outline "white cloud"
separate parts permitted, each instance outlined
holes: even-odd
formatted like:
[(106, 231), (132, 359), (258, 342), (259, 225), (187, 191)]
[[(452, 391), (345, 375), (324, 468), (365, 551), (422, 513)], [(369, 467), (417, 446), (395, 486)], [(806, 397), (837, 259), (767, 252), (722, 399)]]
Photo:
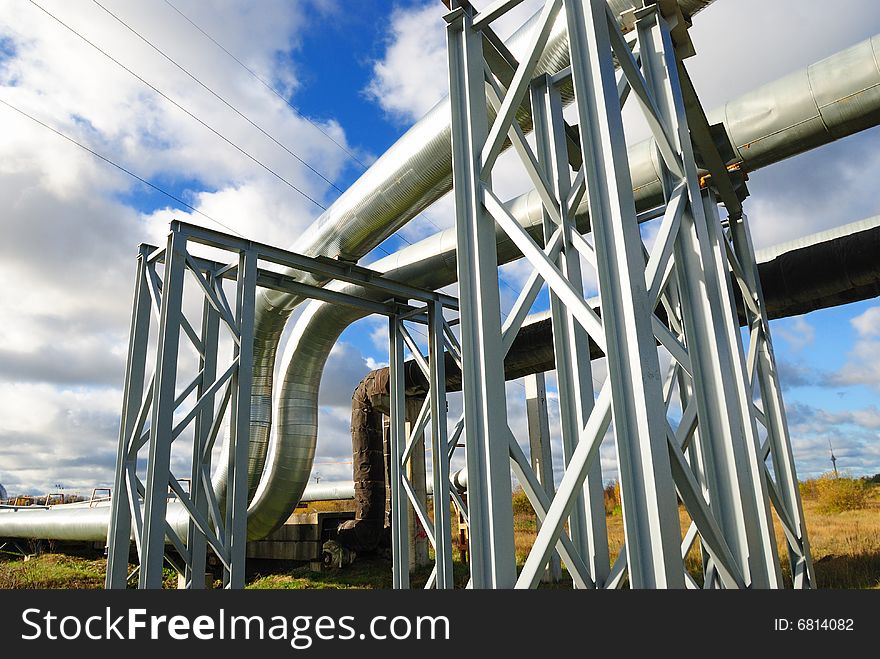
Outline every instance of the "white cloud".
[[(367, 95), (380, 105), (393, 118), (403, 123), (415, 121), (423, 116), (448, 94), (448, 67), (446, 43), (446, 24), (443, 18), (445, 10), (439, 3), (430, 0), (409, 6), (397, 6), (392, 13), (385, 52), (373, 65), (373, 78), (365, 90)], [(542, 6), (542, 0), (527, 0), (492, 26), (504, 40)], [(473, 2), (478, 9), (485, 6), (486, 2)]]
[(383, 58), (373, 64), (374, 77), (365, 92), (388, 113), (402, 122), (411, 122), (420, 118), (448, 93), (448, 84), (446, 46), (442, 6), (434, 2), (422, 6), (406, 9), (396, 7), (391, 16), (388, 44)]
[[(56, 481), (79, 487), (108, 483), (112, 477), (137, 244), (163, 242), (171, 218), (219, 228), (198, 214), (171, 209), (177, 205), (5, 106), (0, 106), (0, 196), (3, 213), (3, 239), (0, 243), (0, 391), (0, 478), (12, 489), (44, 489)], [(0, 22), (0, 97), (127, 168), (171, 190), (188, 203), (252, 239), (287, 246), (321, 210), (103, 56), (28, 2), (5, 3)], [(345, 168), (348, 155), (232, 61), (166, 5), (114, 0), (106, 6), (281, 142), (332, 180)], [(94, 4), (43, 0), (39, 4), (325, 206), (333, 195), (323, 181), (155, 52)], [(256, 4), (235, 0), (207, 3), (179, 0), (174, 4), (260, 75), (289, 94), (300, 90), (299, 49), (304, 29), (337, 8), (336, 3), (317, 0), (292, 4), (278, 0)], [(320, 126), (344, 146), (347, 138), (332, 117)], [(144, 214), (135, 205), (146, 191), (159, 209)]]
[(878, 434), (880, 427), (880, 412), (875, 405), (860, 409), (832, 412), (809, 405), (795, 403), (787, 406), (793, 450), (800, 478), (812, 477), (831, 470), (829, 441), (833, 447), (840, 469), (853, 475), (873, 474), (880, 471), (880, 446)]
[(813, 344), (815, 339), (815, 329), (802, 315), (794, 318), (775, 323), (773, 330), (774, 336), (780, 337), (786, 341), (791, 349), (795, 351), (801, 351), (805, 348)]
[[(142, 214), (130, 204), (142, 188), (128, 178), (8, 109), (0, 107), (0, 184), (4, 234), (0, 254), (0, 480), (21, 487), (42, 489), (59, 480), (80, 485), (107, 483), (114, 453), (135, 247), (141, 240), (159, 241), (172, 217), (203, 224), (205, 218), (168, 208)], [(27, 3), (6, 3), (0, 23), (0, 96), (145, 176), (178, 189), (188, 202), (251, 238), (285, 246), (309, 224), (319, 210)], [(828, 5), (780, 0), (771, 7), (758, 0), (718, 3), (696, 19), (693, 32), (700, 55), (687, 63), (708, 108), (878, 31), (872, 2), (856, 0), (846, 12)], [(747, 202), (759, 247), (880, 211), (873, 184), (880, 172), (877, 130), (751, 175), (752, 198)], [(188, 69), (332, 179), (345, 167), (345, 155), (278, 99), (234, 66), (165, 6), (117, 0), (108, 5)], [(91, 4), (44, 0), (46, 7), (211, 124), (324, 204), (332, 197), (325, 184)], [(313, 13), (302, 8), (339, 12), (340, 3), (222, 0), (210, 4), (177, 0), (180, 7), (259, 73), (291, 93), (300, 89), (299, 43)], [(376, 62), (369, 92), (384, 111), (399, 121), (415, 120), (445, 94), (447, 81), (443, 9), (434, 1), (395, 8), (384, 54)], [(345, 399), (360, 373), (379, 364), (340, 345), (330, 359), (321, 410), (319, 455), (342, 459), (350, 449)], [(873, 310), (852, 322), (860, 337), (839, 380), (877, 386), (878, 317)], [(453, 223), (449, 197), (403, 230), (413, 240)], [(520, 193), (526, 185), (522, 171), (505, 156), (499, 161), (497, 183), (507, 197)], [(876, 409), (867, 408), (835, 421), (871, 430)], [(540, 4), (535, 0), (524, 3), (500, 30), (509, 32)], [(749, 48), (731, 57), (727, 35), (749, 33)], [(387, 347), (387, 324), (367, 325), (382, 355)], [(331, 117), (323, 127), (344, 145), (346, 136)], [(522, 429), (519, 399), (510, 395), (515, 425)], [(814, 435), (799, 435), (797, 449), (811, 450)], [(779, 24), (795, 25), (780, 48)], [(872, 455), (868, 443), (852, 445), (853, 454)], [(510, 277), (521, 282), (524, 268), (511, 266)], [(603, 463), (611, 470), (608, 444), (602, 450)], [(801, 330), (799, 341), (810, 344), (809, 332)], [(836, 420), (814, 414), (826, 427)]]
[(837, 385), (865, 385), (880, 392), (880, 362), (876, 359), (880, 351), (880, 306), (870, 308), (850, 321), (858, 336), (857, 340), (847, 355), (845, 364), (837, 371), (830, 376), (830, 381)]
[(858, 333), (860, 337), (866, 339), (880, 336), (880, 306), (875, 306), (868, 309), (863, 313), (851, 320), (851, 323)]

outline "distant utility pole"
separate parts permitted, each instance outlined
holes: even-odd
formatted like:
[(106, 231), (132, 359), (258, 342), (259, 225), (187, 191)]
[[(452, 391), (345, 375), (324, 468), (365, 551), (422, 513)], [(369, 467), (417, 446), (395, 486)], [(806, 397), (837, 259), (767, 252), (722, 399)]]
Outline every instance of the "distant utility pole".
[(836, 465), (837, 459), (834, 454), (833, 450), (833, 446), (829, 438), (829, 446), (831, 454), (831, 460), (833, 468), (833, 473), (835, 478), (839, 478), (838, 470)]

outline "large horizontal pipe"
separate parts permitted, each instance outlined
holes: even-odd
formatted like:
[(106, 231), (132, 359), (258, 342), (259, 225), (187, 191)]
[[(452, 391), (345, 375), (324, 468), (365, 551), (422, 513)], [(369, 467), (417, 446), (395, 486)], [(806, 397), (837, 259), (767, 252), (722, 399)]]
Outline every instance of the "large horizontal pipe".
[[(95, 505), (83, 505), (71, 504), (51, 506), (15, 506), (0, 507), (0, 538), (15, 539), (32, 539), (89, 542), (106, 542), (111, 510), (109, 499)], [(354, 498), (354, 485), (352, 480), (308, 485), (301, 496), (301, 502), (311, 502), (349, 500)], [(189, 517), (181, 503), (171, 500), (168, 505), (167, 520), (182, 539), (187, 539)], [(462, 470), (453, 475), (454, 482), (461, 488), (466, 488), (466, 473)], [(427, 482), (428, 493), (432, 495), (433, 483)]]
[[(311, 472), (317, 434), (317, 400), (322, 371), (327, 358), (341, 331), (361, 316), (351, 310), (311, 303), (296, 326), (283, 363), (284, 382), (275, 395), (275, 433), (272, 450), (266, 458), (272, 413), (272, 379), (276, 350), (286, 321), (299, 299), (289, 296), (261, 295), (258, 302), (249, 469), (253, 480), (263, 475), (249, 510), (249, 537), (260, 538), (282, 523), (301, 496)], [(880, 73), (874, 53), (880, 45), (878, 36), (811, 66), (743, 97), (710, 114), (712, 120), (722, 116), (744, 167), (751, 170), (876, 124), (880, 118)], [(397, 142), (293, 247), (299, 252), (357, 259), (450, 189), (451, 185), (448, 104), (441, 103)], [(455, 281), (454, 233), (449, 230), (377, 263), (372, 267), (402, 280), (435, 289)], [(630, 149), (630, 168), (640, 206), (646, 208), (658, 199), (656, 151), (648, 141)], [(535, 195), (524, 195), (508, 205), (519, 221), (537, 234), (541, 211)], [(565, 31), (554, 30), (544, 60), (548, 70), (560, 70), (567, 62)], [(519, 256), (510, 243), (500, 236), (498, 254), (502, 264)], [(687, 16), (710, 3), (706, 1), (679, 0)], [(221, 470), (215, 483), (223, 490), (225, 475)], [(586, 229), (588, 218), (581, 212), (578, 224)], [(761, 128), (751, 137), (748, 132), (750, 126)], [(622, 0), (616, 10), (629, 4)]]
[[(880, 296), (880, 216), (871, 218), (785, 243), (759, 252), (757, 258), (769, 316), (773, 318), (782, 318)], [(0, 510), (0, 537), (88, 541), (106, 540), (110, 508), (106, 503), (93, 508), (71, 505), (38, 509)], [(505, 377), (509, 379), (554, 369), (551, 322), (540, 314), (525, 323), (505, 362)], [(349, 481), (340, 483), (310, 484), (304, 491), (300, 501), (354, 499), (354, 484)], [(167, 517), (177, 532), (186, 537), (187, 518), (181, 506), (171, 501)], [(460, 389), (460, 373), (452, 360), (447, 358), (447, 387), (452, 391)], [(423, 384), (412, 376), (407, 384), (411, 394), (425, 393)], [(602, 356), (595, 347), (593, 357)], [(412, 367), (407, 373), (422, 372)]]
[[(105, 542), (107, 538), (111, 508), (106, 504), (93, 507), (74, 507), (62, 505), (34, 510), (23, 508), (13, 511), (0, 511), (0, 537), (5, 538), (92, 542)], [(185, 539), (188, 533), (189, 517), (185, 508), (178, 502), (169, 502), (166, 518), (168, 522), (180, 537)]]

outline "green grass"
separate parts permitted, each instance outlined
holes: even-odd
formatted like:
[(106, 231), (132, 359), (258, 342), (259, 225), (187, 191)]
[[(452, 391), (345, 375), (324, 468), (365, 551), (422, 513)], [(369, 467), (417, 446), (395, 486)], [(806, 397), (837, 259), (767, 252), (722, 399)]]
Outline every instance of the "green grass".
[(20, 558), (0, 561), (0, 589), (90, 589), (103, 588), (106, 560), (92, 560), (60, 554), (42, 554), (26, 560)]

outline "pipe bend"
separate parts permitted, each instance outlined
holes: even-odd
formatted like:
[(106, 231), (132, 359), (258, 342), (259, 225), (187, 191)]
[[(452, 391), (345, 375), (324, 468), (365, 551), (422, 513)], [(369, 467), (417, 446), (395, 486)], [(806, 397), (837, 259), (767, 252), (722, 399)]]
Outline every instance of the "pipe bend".
[[(309, 479), (315, 454), (318, 425), (318, 400), (321, 378), (327, 359), (343, 330), (366, 314), (358, 310), (312, 301), (306, 307), (296, 324), (282, 356), (281, 381), (277, 386), (273, 407), (276, 415), (272, 428), (261, 479), (248, 509), (248, 539), (258, 539), (264, 537), (283, 524), (300, 499)], [(333, 286), (337, 291), (347, 287)]]

